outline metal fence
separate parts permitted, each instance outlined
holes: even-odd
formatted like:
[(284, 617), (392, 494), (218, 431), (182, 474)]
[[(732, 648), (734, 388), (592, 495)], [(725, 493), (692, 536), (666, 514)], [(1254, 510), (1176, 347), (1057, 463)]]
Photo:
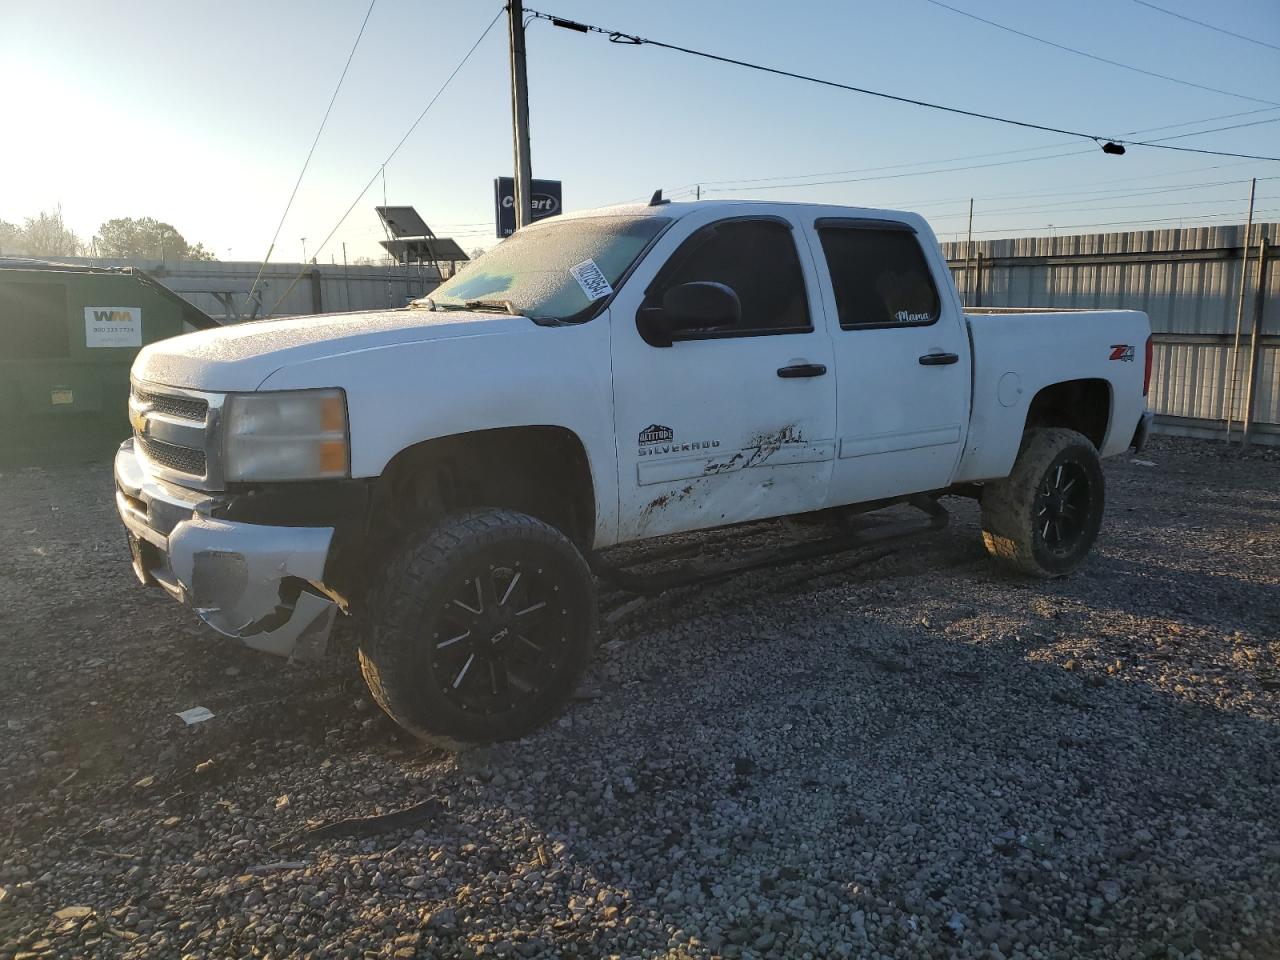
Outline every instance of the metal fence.
[(401, 307), (410, 300), (427, 294), (441, 282), (435, 266), (269, 263), (256, 288), (252, 303), (248, 299), (261, 263), (238, 261), (172, 261), (61, 257), (58, 261), (97, 266), (136, 266), (213, 317), (228, 323), (258, 318), (268, 314), (279, 316)]
[[(1248, 269), (1244, 270), (1244, 225), (1055, 237), (1035, 237), (943, 244), (958, 289), (969, 307), (1114, 308), (1140, 309), (1150, 316), (1154, 337), (1154, 358), (1150, 402), (1161, 431), (1224, 436), (1229, 409), (1237, 437), (1245, 415), (1255, 310), (1261, 308), (1262, 324), (1256, 350), (1252, 417), (1256, 442), (1280, 443), (1280, 313), (1274, 308), (1280, 291), (1280, 271), (1274, 264), (1280, 224), (1255, 224), (1248, 247)], [(1259, 292), (1258, 240), (1263, 234), (1270, 239), (1265, 288)], [(1232, 357), (1238, 315), (1243, 321), (1233, 380)], [(1245, 295), (1241, 311), (1242, 279)]]

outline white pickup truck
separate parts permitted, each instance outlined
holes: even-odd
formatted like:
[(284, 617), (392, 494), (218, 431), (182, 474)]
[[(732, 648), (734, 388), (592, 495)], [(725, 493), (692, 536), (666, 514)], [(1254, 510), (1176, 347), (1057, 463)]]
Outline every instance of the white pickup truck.
[(115, 457), (116, 496), (139, 578), (185, 602), (218, 631), (272, 653), (303, 657), (321, 653), (338, 612), (354, 616), (362, 670), (377, 701), (399, 723), (422, 736), (482, 741), (520, 736), (556, 713), (590, 661), (596, 633), (596, 589), (590, 560), (613, 544), (820, 510), (875, 507), (960, 493), (981, 500), (985, 544), (993, 556), (1032, 576), (1063, 576), (1081, 563), (1098, 534), (1105, 499), (1099, 459), (1143, 445), (1149, 421), (1145, 400), (1151, 363), (1148, 319), (1132, 310), (966, 316), (934, 234), (919, 215), (884, 210), (753, 202), (652, 203), (567, 214), (523, 229), (408, 309), (245, 323), (173, 338), (143, 348), (134, 365), (130, 413), (135, 433)]

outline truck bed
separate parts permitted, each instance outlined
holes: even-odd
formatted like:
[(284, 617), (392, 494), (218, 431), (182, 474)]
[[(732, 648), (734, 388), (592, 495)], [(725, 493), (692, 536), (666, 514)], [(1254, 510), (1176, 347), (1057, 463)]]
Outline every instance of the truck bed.
[(965, 310), (973, 356), (973, 399), (970, 430), (956, 480), (974, 481), (1005, 476), (1014, 462), (1031, 403), (1045, 386), (1069, 380), (1103, 381), (1110, 399), (1108, 424), (1099, 448), (1102, 456), (1112, 456), (1127, 450), (1145, 407), (1144, 384), (1146, 344), (1151, 332), (1146, 314), (1129, 310), (1072, 310), (1003, 308)]

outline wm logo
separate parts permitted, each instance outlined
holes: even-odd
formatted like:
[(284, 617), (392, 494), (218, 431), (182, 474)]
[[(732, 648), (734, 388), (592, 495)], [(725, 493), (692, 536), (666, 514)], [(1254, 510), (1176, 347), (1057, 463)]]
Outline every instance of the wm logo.
[(94, 322), (107, 323), (130, 323), (132, 320), (132, 315), (127, 311), (99, 310), (93, 310)]

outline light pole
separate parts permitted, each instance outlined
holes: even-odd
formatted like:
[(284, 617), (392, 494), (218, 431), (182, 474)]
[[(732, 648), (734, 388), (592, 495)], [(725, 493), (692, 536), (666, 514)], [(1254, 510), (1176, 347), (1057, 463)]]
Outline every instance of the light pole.
[(306, 236), (301, 238), (302, 250), (302, 262), (305, 263), (307, 262), (306, 251)]

